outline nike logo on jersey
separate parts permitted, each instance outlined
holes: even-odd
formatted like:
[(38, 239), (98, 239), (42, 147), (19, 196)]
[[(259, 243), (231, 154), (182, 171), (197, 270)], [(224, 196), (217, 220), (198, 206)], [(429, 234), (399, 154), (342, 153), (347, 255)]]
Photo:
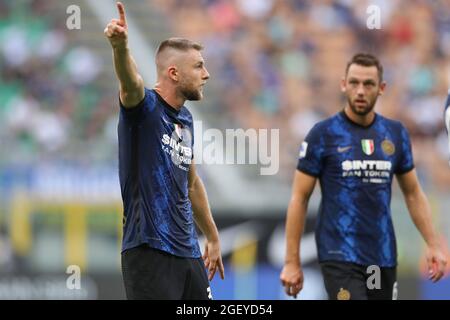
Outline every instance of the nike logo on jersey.
[(345, 147), (338, 147), (337, 149), (338, 153), (342, 153), (347, 151), (351, 149), (353, 147), (351, 146), (347, 146)]

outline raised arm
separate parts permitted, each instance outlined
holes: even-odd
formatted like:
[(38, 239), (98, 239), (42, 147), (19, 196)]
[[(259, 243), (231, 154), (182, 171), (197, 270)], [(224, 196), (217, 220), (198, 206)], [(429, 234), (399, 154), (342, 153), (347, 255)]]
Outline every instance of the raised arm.
[(124, 107), (129, 108), (135, 107), (140, 103), (145, 96), (143, 78), (138, 74), (136, 62), (131, 55), (128, 45), (128, 28), (126, 20), (124, 5), (118, 1), (117, 6), (119, 14), (119, 19), (112, 19), (105, 28), (104, 33), (108, 39), (113, 49), (113, 60), (116, 73), (120, 86), (120, 99)]

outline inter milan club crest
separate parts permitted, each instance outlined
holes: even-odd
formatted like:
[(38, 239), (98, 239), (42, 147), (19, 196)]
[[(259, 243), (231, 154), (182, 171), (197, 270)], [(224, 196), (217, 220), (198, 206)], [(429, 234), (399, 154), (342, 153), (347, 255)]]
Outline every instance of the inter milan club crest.
[(393, 155), (395, 152), (395, 146), (392, 141), (386, 139), (382, 142), (381, 146), (384, 153), (389, 156)]
[(348, 290), (341, 288), (340, 289), (340, 290), (337, 295), (337, 300), (350, 300), (351, 296), (350, 292)]
[(365, 154), (370, 156), (371, 155), (374, 153), (374, 141), (371, 139), (361, 139), (362, 149)]

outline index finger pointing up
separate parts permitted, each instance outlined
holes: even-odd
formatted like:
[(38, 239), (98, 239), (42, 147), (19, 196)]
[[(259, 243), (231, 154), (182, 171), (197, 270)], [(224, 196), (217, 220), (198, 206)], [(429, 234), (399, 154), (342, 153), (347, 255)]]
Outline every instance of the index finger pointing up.
[(117, 6), (119, 14), (119, 23), (121, 26), (125, 26), (126, 24), (125, 12), (125, 8), (123, 4), (121, 2), (117, 2)]

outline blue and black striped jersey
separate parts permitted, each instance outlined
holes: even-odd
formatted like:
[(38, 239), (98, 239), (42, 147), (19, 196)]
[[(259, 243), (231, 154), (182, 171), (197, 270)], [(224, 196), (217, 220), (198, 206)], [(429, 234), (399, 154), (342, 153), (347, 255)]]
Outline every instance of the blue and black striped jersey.
[(335, 260), (352, 262), (363, 265), (377, 265), (381, 267), (390, 267), (397, 265), (396, 241), (391, 216), (390, 204), (393, 175), (406, 173), (414, 168), (410, 140), (407, 131), (401, 123), (376, 114), (371, 126), (364, 127), (352, 122), (343, 111), (317, 124), (311, 130), (302, 144), (297, 169), (319, 179), (322, 193), (315, 236), (318, 249), (319, 261)]
[(145, 243), (154, 248), (182, 257), (197, 258), (201, 256), (194, 222), (192, 209), (188, 194), (188, 176), (193, 157), (193, 121), (191, 113), (184, 106), (178, 111), (169, 105), (153, 90), (145, 89), (145, 99), (135, 108), (127, 109), (120, 105), (120, 114), (118, 127), (119, 149), (119, 172), (124, 211), (124, 218), (122, 251), (132, 248)]

